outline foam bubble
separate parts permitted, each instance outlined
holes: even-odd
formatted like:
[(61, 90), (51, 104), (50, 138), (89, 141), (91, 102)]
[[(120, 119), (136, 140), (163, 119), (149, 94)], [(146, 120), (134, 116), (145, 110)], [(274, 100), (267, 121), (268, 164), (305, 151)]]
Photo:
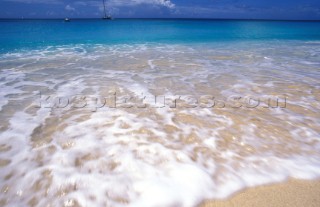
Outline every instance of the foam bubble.
[[(267, 43), (257, 43), (233, 45), (175, 45), (153, 44), (129, 45), (81, 45), (48, 47), (43, 49), (4, 54), (0, 55), (1, 79), (0, 104), (2, 125), (0, 129), (1, 173), (1, 189), (6, 189), (6, 193), (0, 195), (1, 202), (7, 205), (34, 206), (54, 205), (61, 206), (195, 206), (205, 199), (223, 199), (244, 188), (284, 181), (290, 177), (300, 179), (314, 179), (320, 177), (320, 146), (319, 115), (320, 105), (316, 103), (319, 89), (318, 80), (320, 76), (317, 64), (318, 49), (307, 43), (288, 42), (273, 46)], [(242, 107), (236, 107), (228, 102), (230, 96), (250, 97), (273, 101), (273, 108), (264, 103), (255, 107), (246, 103), (247, 99), (240, 99)], [(74, 101), (74, 96), (87, 96), (85, 107), (74, 108), (72, 104), (61, 107), (52, 104), (49, 96)], [(206, 100), (213, 96), (215, 103), (213, 107), (201, 107), (197, 101), (194, 107), (186, 104), (206, 94)], [(286, 106), (274, 107), (274, 99), (286, 97)], [(132, 96), (127, 104), (120, 104), (114, 109), (114, 96), (116, 92), (118, 103)], [(166, 102), (154, 103), (157, 96)], [(147, 107), (141, 107), (143, 99)], [(134, 102), (138, 96), (140, 102)]]

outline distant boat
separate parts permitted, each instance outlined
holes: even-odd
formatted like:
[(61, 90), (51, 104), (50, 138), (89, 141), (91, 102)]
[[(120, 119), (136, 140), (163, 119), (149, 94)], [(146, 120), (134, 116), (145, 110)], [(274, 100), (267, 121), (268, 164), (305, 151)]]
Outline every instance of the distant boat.
[(112, 18), (109, 14), (108, 16), (105, 16), (101, 19), (106, 20), (112, 20)]
[(64, 21), (65, 22), (70, 22), (70, 19), (69, 18), (65, 18)]
[(104, 15), (102, 19), (105, 20), (112, 20), (112, 16), (111, 15), (107, 15), (106, 11), (105, 0), (103, 0), (104, 11)]

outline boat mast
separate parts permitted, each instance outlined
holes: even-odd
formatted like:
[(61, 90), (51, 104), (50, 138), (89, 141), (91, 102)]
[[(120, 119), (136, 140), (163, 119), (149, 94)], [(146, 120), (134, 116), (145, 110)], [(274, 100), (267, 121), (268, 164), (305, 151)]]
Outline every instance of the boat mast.
[(103, 0), (104, 10), (104, 17), (107, 17), (105, 4), (105, 0)]

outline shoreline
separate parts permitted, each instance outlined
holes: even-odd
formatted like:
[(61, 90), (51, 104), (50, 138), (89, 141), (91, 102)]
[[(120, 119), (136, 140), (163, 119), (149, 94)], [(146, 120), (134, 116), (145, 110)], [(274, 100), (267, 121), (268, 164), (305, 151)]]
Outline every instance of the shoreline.
[(245, 189), (224, 200), (208, 200), (201, 203), (198, 207), (233, 207), (237, 206), (246, 207), (251, 207), (255, 206), (264, 207), (281, 207), (285, 206), (296, 207), (306, 206), (311, 207), (316, 207), (320, 206), (320, 179), (312, 180), (298, 180), (292, 179), (283, 183), (266, 185), (250, 188)]

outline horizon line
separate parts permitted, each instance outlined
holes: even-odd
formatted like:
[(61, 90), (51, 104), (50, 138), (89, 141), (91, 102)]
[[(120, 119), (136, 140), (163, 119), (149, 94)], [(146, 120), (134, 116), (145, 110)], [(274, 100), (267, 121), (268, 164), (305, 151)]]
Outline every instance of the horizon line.
[[(134, 18), (128, 18), (118, 17), (120, 18), (115, 18), (112, 20), (224, 20), (237, 21), (235, 20), (242, 21), (302, 21), (315, 22), (320, 21), (320, 19), (274, 19), (254, 18), (165, 18), (167, 17), (161, 18), (143, 18), (145, 17), (138, 18), (140, 17)], [(62, 17), (60, 18), (0, 18), (0, 20), (62, 20), (66, 19)], [(92, 17), (84, 18), (72, 18), (68, 17), (68, 19), (77, 20), (99, 20), (103, 18)]]

